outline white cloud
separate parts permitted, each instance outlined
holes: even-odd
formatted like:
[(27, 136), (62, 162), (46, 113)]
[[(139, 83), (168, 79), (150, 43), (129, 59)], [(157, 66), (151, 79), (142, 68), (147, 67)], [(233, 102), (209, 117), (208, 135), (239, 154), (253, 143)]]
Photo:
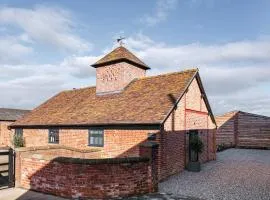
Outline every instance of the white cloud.
[(166, 20), (170, 11), (171, 11), (177, 6), (178, 0), (157, 0), (157, 2), (155, 8), (155, 12), (151, 15), (147, 15), (143, 16), (140, 20), (142, 23), (146, 23), (147, 25), (152, 26), (157, 24), (161, 22)]
[(86, 78), (90, 76), (90, 75), (93, 76), (95, 75), (95, 69), (90, 66), (102, 57), (100, 56), (74, 56), (66, 58), (65, 58), (63, 62), (61, 62), (60, 66), (64, 68), (68, 68), (71, 69), (71, 75), (72, 75), (78, 78)]
[(91, 44), (83, 39), (76, 35), (76, 28), (77, 24), (75, 24), (71, 15), (68, 11), (58, 8), (50, 8), (41, 6), (37, 6), (32, 9), (23, 8), (7, 7), (0, 7), (0, 24), (5, 24), (14, 25), (22, 29), (27, 35), (23, 35), (27, 41), (33, 40), (36, 41), (41, 42), (46, 45), (69, 51), (85, 51), (90, 50)]
[[(92, 45), (78, 36), (76, 32), (77, 25), (69, 12), (63, 9), (38, 6), (31, 9), (7, 7), (0, 7), (0, 25), (5, 25), (0, 36), (0, 89), (4, 95), (1, 96), (0, 103), (0, 107), (9, 107), (32, 108), (38, 105), (53, 95), (65, 89), (71, 89), (75, 87), (89, 86), (94, 75), (93, 70), (90, 66), (98, 57), (92, 56), (77, 56), (82, 52), (86, 53)], [(57, 58), (58, 50), (74, 51), (76, 55), (68, 57), (61, 61), (53, 63), (39, 62), (35, 59), (39, 47), (49, 46), (53, 48)], [(84, 81), (86, 77), (90, 80), (86, 86)], [(14, 32), (13, 29), (15, 27), (17, 32), (12, 35), (6, 35)], [(20, 32), (17, 31), (19, 26)]]
[(15, 64), (16, 63), (20, 63), (25, 60), (24, 58), (29, 55), (33, 53), (33, 51), (32, 47), (27, 46), (23, 44), (21, 39), (20, 36), (14, 37), (10, 36), (0, 37), (0, 64), (9, 63)]
[(228, 43), (211, 45), (207, 45), (198, 43), (193, 44), (169, 46), (162, 43), (156, 43), (146, 36), (140, 35), (136, 35), (127, 39), (127, 46), (135, 51), (135, 54), (139, 56), (142, 60), (152, 68), (150, 75), (159, 74), (167, 72), (180, 71), (189, 68), (198, 67), (209, 98), (211, 101), (214, 112), (219, 114), (234, 109), (240, 109), (249, 110), (253, 112), (270, 115), (270, 109), (266, 100), (262, 101), (259, 99), (269, 99), (269, 92), (265, 89), (259, 89), (260, 93), (255, 93), (258, 88), (270, 86), (270, 40), (266, 37), (256, 40), (239, 41)]
[(208, 45), (196, 43), (185, 45), (166, 46), (158, 44), (150, 46), (138, 52), (145, 60), (154, 61), (153, 65), (161, 67), (171, 65), (169, 66), (184, 65), (196, 65), (220, 63), (243, 62), (258, 61), (256, 62), (270, 61), (270, 40), (257, 40), (255, 41), (243, 41), (224, 44), (214, 45)]
[(0, 89), (4, 95), (1, 96), (0, 103), (0, 107), (7, 107), (32, 108), (37, 106), (55, 94), (63, 90), (94, 85), (94, 81), (95, 71), (89, 65), (88, 61), (91, 61), (92, 57), (71, 57), (73, 58), (68, 58), (57, 64), (22, 65), (5, 65), (0, 68)]

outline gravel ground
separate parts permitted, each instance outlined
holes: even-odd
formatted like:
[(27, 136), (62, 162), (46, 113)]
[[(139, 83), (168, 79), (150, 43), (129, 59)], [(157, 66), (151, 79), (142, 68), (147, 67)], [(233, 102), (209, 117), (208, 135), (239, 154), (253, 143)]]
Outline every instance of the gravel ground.
[(229, 149), (217, 154), (217, 160), (206, 163), (202, 167), (202, 171), (198, 173), (185, 171), (178, 175), (173, 176), (159, 185), (160, 192), (169, 193), (176, 195), (184, 195), (202, 199), (211, 199), (215, 200), (219, 199), (226, 200), (270, 200), (270, 150), (230, 149)]

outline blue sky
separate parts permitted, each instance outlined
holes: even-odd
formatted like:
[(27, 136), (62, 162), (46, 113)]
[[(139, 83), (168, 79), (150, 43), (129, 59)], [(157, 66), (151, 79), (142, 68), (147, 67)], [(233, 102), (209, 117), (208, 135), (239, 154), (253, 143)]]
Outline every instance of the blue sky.
[(94, 1), (83, 0), (79, 1), (44, 1), (2, 0), (0, 7), (0, 89), (4, 95), (0, 100), (0, 107), (34, 108), (45, 100), (62, 90), (95, 85), (95, 70), (88, 66), (116, 46), (115, 39), (120, 36), (126, 36), (125, 45), (152, 68), (149, 75), (178, 71), (192, 67), (198, 67), (213, 109), (216, 114), (238, 109), (259, 114), (270, 115), (270, 23), (270, 1), (266, 0), (255, 1), (251, 0), (178, 0), (126, 1), (122, 0), (110, 1), (106, 0)]

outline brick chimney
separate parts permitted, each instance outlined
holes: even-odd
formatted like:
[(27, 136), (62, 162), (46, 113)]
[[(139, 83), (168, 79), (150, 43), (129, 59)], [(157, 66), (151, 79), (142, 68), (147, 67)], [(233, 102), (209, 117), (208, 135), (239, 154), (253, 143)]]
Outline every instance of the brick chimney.
[(123, 46), (120, 46), (96, 62), (92, 67), (96, 68), (96, 94), (104, 94), (121, 92), (132, 80), (146, 76), (146, 70), (150, 69), (149, 67)]

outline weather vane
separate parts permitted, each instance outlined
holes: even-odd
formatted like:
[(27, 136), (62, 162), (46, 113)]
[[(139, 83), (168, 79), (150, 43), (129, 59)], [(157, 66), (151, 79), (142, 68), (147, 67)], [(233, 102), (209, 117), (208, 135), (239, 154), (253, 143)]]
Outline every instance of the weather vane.
[(117, 39), (117, 43), (121, 46), (125, 43), (122, 41), (126, 38), (125, 37), (121, 37)]

